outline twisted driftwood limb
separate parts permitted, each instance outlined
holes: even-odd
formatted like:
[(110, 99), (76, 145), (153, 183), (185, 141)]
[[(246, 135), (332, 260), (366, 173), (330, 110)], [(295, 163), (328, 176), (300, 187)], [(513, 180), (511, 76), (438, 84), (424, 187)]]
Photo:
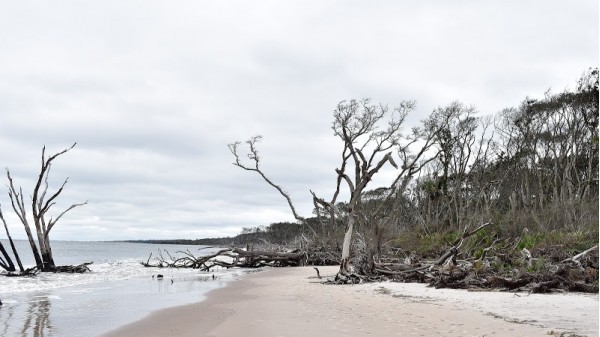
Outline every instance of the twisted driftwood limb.
[(236, 248), (226, 248), (209, 255), (197, 256), (188, 251), (177, 251), (184, 256), (175, 258), (165, 251), (169, 258), (165, 258), (160, 251), (158, 258), (154, 258), (154, 262), (151, 262), (152, 258), (152, 252), (146, 262), (140, 262), (146, 267), (159, 267), (188, 268), (199, 269), (207, 271), (215, 267), (234, 268), (234, 267), (251, 268), (255, 268), (265, 266), (273, 266), (277, 267), (284, 266), (300, 266), (305, 264), (306, 256), (306, 252), (297, 250), (291, 252), (261, 251), (249, 251)]
[(581, 259), (591, 252), (598, 250), (599, 245), (596, 245), (586, 250), (585, 251), (565, 260), (561, 261), (561, 263), (570, 262), (574, 262), (578, 264)]
[[(513, 291), (527, 291), (533, 293), (544, 293), (562, 291), (598, 293), (598, 244), (567, 259), (559, 247), (549, 247), (552, 249), (532, 250), (525, 248), (517, 249), (521, 238), (517, 238), (513, 241), (505, 239), (501, 240), (495, 236), (486, 240), (480, 239), (473, 245), (473, 241), (469, 244), (466, 239), (490, 225), (486, 223), (471, 231), (465, 230), (436, 260), (426, 261), (416, 261), (414, 256), (403, 258), (385, 258), (380, 262), (375, 264), (375, 274), (382, 278), (402, 282), (412, 282), (427, 283), (433, 287), (439, 288), (504, 290)], [(334, 279), (332, 283), (355, 283), (357, 279)], [(372, 275), (368, 277), (359, 275), (359, 281), (370, 281), (374, 279)]]
[(483, 224), (471, 232), (468, 232), (466, 227), (463, 233), (444, 254), (436, 260), (432, 262), (416, 268), (409, 268), (405, 265), (400, 264), (400, 265), (389, 264), (385, 265), (377, 264), (375, 271), (385, 275), (396, 275), (412, 273), (428, 269), (432, 269), (434, 267), (443, 265), (449, 258), (456, 265), (455, 259), (465, 239), (473, 235), (492, 224), (489, 222)]
[(4, 276), (8, 277), (22, 277), (20, 276), (28, 277), (32, 277), (36, 275), (40, 271), (38, 267), (36, 266), (33, 267), (24, 269), (24, 271), (20, 272), (9, 272)]
[[(83, 273), (90, 272), (89, 266), (94, 262), (87, 262), (79, 265), (56, 266), (42, 272), (64, 273)], [(24, 269), (23, 271), (8, 272), (7, 274), (4, 274), (4, 276), (9, 277), (32, 277), (43, 271), (36, 266)]]
[(58, 273), (56, 272), (65, 273), (85, 273), (90, 271), (89, 267), (88, 266), (94, 263), (92, 262), (87, 262), (79, 265), (73, 266), (69, 265), (65, 266), (58, 266), (52, 269), (51, 272), (53, 272)]

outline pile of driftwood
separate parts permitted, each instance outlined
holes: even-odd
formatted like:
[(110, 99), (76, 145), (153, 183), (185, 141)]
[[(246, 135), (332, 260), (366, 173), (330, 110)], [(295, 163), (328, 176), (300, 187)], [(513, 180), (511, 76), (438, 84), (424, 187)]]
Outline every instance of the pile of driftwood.
[[(369, 262), (365, 253), (358, 248), (352, 261), (353, 267), (348, 271), (341, 271), (332, 279), (325, 283), (340, 284), (381, 281), (410, 282), (426, 283), (437, 288), (447, 288), (481, 290), (527, 291), (534, 293), (542, 293), (564, 291), (598, 293), (598, 245), (570, 257), (558, 248), (548, 248), (531, 252), (525, 248), (518, 249), (521, 239), (497, 239), (480, 240), (474, 247), (468, 239), (472, 237), (487, 237), (486, 232), (481, 232), (491, 224), (486, 223), (471, 231), (465, 229), (463, 233), (434, 259), (427, 259), (411, 254), (403, 255), (398, 251), (381, 256)], [(174, 268), (192, 268), (208, 271), (215, 267), (231, 268), (238, 267), (244, 268), (297, 266), (310, 265), (315, 266), (340, 264), (340, 252), (315, 245), (306, 246), (286, 252), (285, 247), (265, 244), (260, 250), (233, 248), (225, 248), (210, 254), (197, 256), (188, 251), (178, 251), (175, 257), (166, 251), (161, 251), (153, 258), (151, 253), (147, 261), (141, 264), (147, 267)]]
[(282, 267), (283, 266), (300, 266), (306, 264), (306, 254), (304, 251), (296, 250), (288, 252), (249, 250), (245, 250), (238, 248), (225, 248), (211, 254), (206, 255), (196, 256), (189, 251), (178, 251), (175, 257), (165, 250), (159, 252), (158, 256), (153, 258), (151, 252), (147, 261), (141, 263), (146, 267), (156, 267), (163, 268), (167, 267), (176, 268), (190, 268), (208, 271), (214, 267), (235, 268), (233, 267), (246, 268), (256, 268), (266, 266)]
[[(94, 262), (87, 262), (77, 265), (73, 265), (57, 266), (50, 268), (45, 272), (62, 273), (83, 273), (90, 272), (89, 266)], [(24, 269), (23, 271), (15, 271), (8, 272), (3, 276), (10, 277), (29, 277), (37, 275), (41, 270), (36, 266)]]
[[(335, 265), (340, 264), (340, 249), (314, 245), (293, 245), (289, 247), (273, 244), (265, 241), (257, 244), (246, 245), (245, 249), (233, 247), (224, 248), (210, 254), (194, 254), (188, 250), (184, 251), (178, 251), (173, 255), (165, 250), (159, 251), (155, 258), (151, 252), (146, 262), (140, 262), (144, 267), (171, 268), (191, 268), (207, 271), (214, 267), (235, 268), (256, 268), (265, 266), (280, 267), (314, 265), (314, 266)], [(210, 249), (215, 247), (205, 247), (198, 250)]]
[(329, 248), (321, 246), (317, 246), (313, 247), (306, 247), (306, 265), (319, 266), (340, 265), (341, 250)]
[[(431, 286), (439, 288), (522, 291), (527, 291), (533, 293), (545, 293), (563, 291), (594, 293), (598, 293), (598, 246), (595, 246), (579, 255), (544, 266), (534, 267), (535, 259), (527, 250), (521, 251), (521, 257), (494, 257), (479, 259), (456, 259), (457, 253), (449, 249), (448, 254), (435, 261), (426, 261), (414, 263), (378, 263), (375, 273), (368, 275), (352, 275), (348, 277), (340, 276), (332, 282), (339, 283), (346, 283), (366, 280), (370, 281), (386, 279), (398, 282), (412, 282), (427, 283)], [(491, 264), (496, 259), (506, 267), (504, 271), (493, 268)]]
[(539, 257), (525, 248), (518, 250), (519, 237), (514, 241), (497, 239), (487, 246), (478, 248), (479, 256), (473, 256), (461, 249), (466, 239), (491, 225), (487, 223), (471, 231), (466, 231), (437, 259), (428, 261), (419, 260), (414, 255), (403, 258), (384, 258), (374, 264), (374, 270), (360, 269), (361, 263), (357, 263), (358, 268), (348, 273), (340, 273), (328, 283), (351, 283), (387, 280), (399, 282), (411, 282), (426, 283), (437, 288), (450, 288), (459, 289), (525, 291), (533, 293), (542, 293), (566, 291), (592, 293), (598, 293), (598, 245), (572, 256), (566, 257), (558, 251), (551, 252), (537, 251)]

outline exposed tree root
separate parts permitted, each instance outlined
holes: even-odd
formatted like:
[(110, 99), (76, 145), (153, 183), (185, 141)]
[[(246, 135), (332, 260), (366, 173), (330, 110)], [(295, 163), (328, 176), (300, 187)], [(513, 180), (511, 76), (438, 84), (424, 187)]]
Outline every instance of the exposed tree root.
[[(487, 223), (470, 232), (465, 229), (462, 235), (451, 244), (450, 248), (443, 251), (438, 258), (431, 260), (419, 260), (413, 255), (403, 258), (392, 257), (380, 258), (374, 264), (374, 268), (370, 270), (366, 266), (365, 259), (360, 257), (365, 255), (363, 250), (358, 252), (354, 262), (358, 267), (346, 273), (340, 271), (336, 277), (328, 282), (337, 284), (390, 280), (398, 282), (413, 282), (426, 283), (435, 288), (474, 289), (483, 289), (513, 291), (527, 291), (532, 293), (573, 292), (598, 293), (598, 245), (565, 259), (565, 253), (559, 249), (550, 247), (542, 251), (517, 250), (518, 238), (513, 242), (497, 239), (489, 239), (487, 245), (465, 248), (466, 239), (479, 232), (490, 224)], [(479, 253), (475, 256), (470, 256), (475, 252)]]
[[(457, 261), (456, 256), (460, 254), (455, 244), (439, 258), (431, 262), (408, 264), (398, 263), (381, 263), (376, 265), (375, 273), (398, 282), (421, 282), (437, 288), (470, 289), (486, 289), (516, 291), (527, 291), (533, 293), (545, 293), (565, 291), (573, 292), (598, 293), (598, 260), (597, 247), (593, 247), (571, 258), (560, 260), (556, 264), (544, 262), (550, 258), (545, 259), (533, 257), (529, 251), (525, 254), (516, 253), (512, 255), (504, 252), (500, 253), (501, 257), (488, 255), (480, 259), (469, 258)], [(513, 267), (504, 270), (490, 267), (494, 263)]]
[[(64, 273), (83, 273), (90, 272), (89, 266), (94, 262), (81, 263), (83, 264), (72, 266), (74, 265), (59, 266), (49, 269), (43, 272)], [(7, 273), (2, 275), (8, 277), (32, 277), (37, 275), (41, 270), (37, 267), (33, 267), (22, 270), (22, 272), (16, 271)]]

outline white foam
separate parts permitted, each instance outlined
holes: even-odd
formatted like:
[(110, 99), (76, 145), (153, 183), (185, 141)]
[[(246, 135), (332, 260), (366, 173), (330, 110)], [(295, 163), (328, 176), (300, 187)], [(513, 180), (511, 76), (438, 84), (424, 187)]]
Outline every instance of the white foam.
[(153, 275), (162, 274), (169, 279), (177, 278), (194, 277), (205, 275), (210, 276), (214, 275), (221, 278), (232, 273), (221, 269), (215, 269), (210, 272), (202, 272), (196, 269), (183, 269), (143, 267), (138, 260), (130, 259), (104, 262), (90, 265), (90, 272), (81, 274), (61, 273), (40, 273), (33, 277), (0, 277), (0, 293), (13, 293), (46, 290), (88, 284), (101, 284), (110, 281), (117, 281), (138, 278), (151, 278)]

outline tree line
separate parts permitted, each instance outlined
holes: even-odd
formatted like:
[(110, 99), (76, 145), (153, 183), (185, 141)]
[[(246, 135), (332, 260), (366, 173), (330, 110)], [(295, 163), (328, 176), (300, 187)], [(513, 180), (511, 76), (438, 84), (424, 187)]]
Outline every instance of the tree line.
[[(431, 234), (452, 232), (465, 233), (477, 224), (490, 223), (485, 230), (513, 237), (527, 232), (542, 233), (564, 232), (582, 233), (593, 240), (598, 240), (598, 68), (588, 70), (578, 79), (576, 89), (553, 93), (549, 91), (541, 98), (525, 98), (518, 107), (507, 108), (492, 116), (480, 116), (476, 108), (456, 101), (436, 109), (417, 126), (405, 131), (405, 117), (415, 109), (415, 101), (405, 101), (392, 110), (385, 104), (374, 104), (369, 99), (341, 101), (334, 110), (332, 128), (341, 145), (340, 161), (332, 178), (333, 193), (327, 199), (309, 190), (315, 208), (310, 218), (298, 214), (290, 196), (262, 170), (258, 147), (261, 136), (253, 137), (244, 143), (236, 142), (229, 145), (236, 166), (257, 174), (284, 197), (305, 235), (323, 244), (340, 247), (341, 274), (349, 271), (351, 259), (365, 274), (374, 273), (376, 260), (382, 255), (382, 251), (394, 245), (395, 239), (407, 233)], [(387, 186), (372, 187), (370, 182), (381, 170), (390, 170), (396, 174)], [(349, 191), (348, 200), (338, 200), (342, 189)]]
[(232, 237), (207, 238), (195, 239), (173, 239), (159, 240), (155, 239), (151, 240), (127, 240), (127, 242), (141, 243), (160, 244), (200, 245), (215, 246), (244, 246), (247, 244), (259, 244), (262, 242), (268, 242), (276, 245), (287, 246), (293, 243), (297, 238), (303, 234), (303, 228), (298, 223), (290, 222), (277, 222), (266, 226), (244, 227), (240, 233)]

